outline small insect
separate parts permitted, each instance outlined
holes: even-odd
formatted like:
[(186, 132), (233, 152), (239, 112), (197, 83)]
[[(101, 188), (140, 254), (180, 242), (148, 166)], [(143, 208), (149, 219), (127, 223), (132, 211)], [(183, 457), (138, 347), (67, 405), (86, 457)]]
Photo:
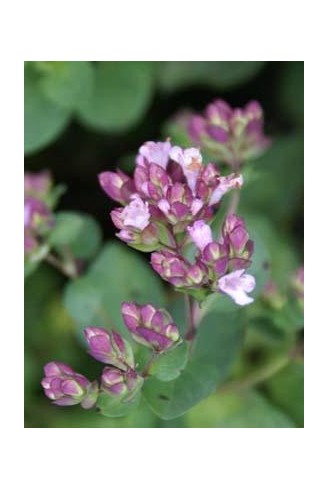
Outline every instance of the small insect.
[(168, 401), (170, 400), (170, 398), (164, 395), (160, 394), (159, 397), (159, 398), (163, 400)]

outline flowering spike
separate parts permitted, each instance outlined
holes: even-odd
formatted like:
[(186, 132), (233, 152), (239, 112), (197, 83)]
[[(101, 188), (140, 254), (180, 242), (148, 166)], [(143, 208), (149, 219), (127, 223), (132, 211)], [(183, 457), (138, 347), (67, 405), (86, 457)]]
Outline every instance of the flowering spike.
[(125, 324), (131, 333), (135, 341), (152, 348), (158, 352), (166, 351), (178, 343), (180, 339), (180, 335), (178, 329), (172, 320), (171, 316), (164, 310), (156, 309), (152, 304), (140, 305), (133, 303), (122, 303), (122, 315)]
[(123, 370), (126, 370), (134, 366), (134, 360), (132, 348), (128, 342), (118, 333), (114, 331), (109, 331), (100, 327), (87, 327), (84, 331), (84, 335), (89, 347), (89, 354), (96, 359), (101, 362), (115, 366)]
[(194, 142), (201, 145), (214, 153), (218, 159), (236, 168), (245, 160), (259, 156), (270, 145), (270, 140), (263, 134), (263, 112), (259, 103), (255, 101), (251, 101), (242, 109), (237, 108), (233, 109), (224, 101), (219, 99), (214, 101), (206, 107), (203, 116), (199, 115), (195, 115), (191, 116), (188, 124), (188, 131), (189, 135)]
[(98, 393), (98, 388), (96, 383), (92, 383), (84, 376), (75, 372), (71, 367), (63, 363), (57, 362), (50, 362), (44, 366), (44, 370), (45, 376), (42, 381), (41, 384), (47, 397), (51, 399), (54, 404), (62, 406), (74, 405), (80, 403), (85, 408), (90, 408), (95, 404)]
[(141, 387), (143, 383), (143, 378), (136, 373), (133, 369), (123, 372), (116, 368), (112, 367), (106, 367), (103, 371), (101, 377), (101, 389), (110, 396), (117, 397), (122, 401), (127, 401), (133, 397)]

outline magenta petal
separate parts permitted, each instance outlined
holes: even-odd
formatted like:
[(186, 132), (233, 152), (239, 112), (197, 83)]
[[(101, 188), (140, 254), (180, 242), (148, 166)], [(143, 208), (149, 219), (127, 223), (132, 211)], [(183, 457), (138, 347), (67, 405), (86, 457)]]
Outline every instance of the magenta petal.
[(63, 397), (53, 401), (54, 404), (60, 406), (70, 406), (75, 405), (80, 403), (81, 402), (77, 399), (72, 398), (68, 396), (66, 396)]
[(72, 380), (66, 380), (61, 383), (61, 385), (62, 393), (70, 396), (79, 395), (83, 394), (83, 390), (76, 381)]
[(109, 340), (109, 336), (103, 335), (96, 335), (92, 337), (91, 337), (89, 341), (90, 350), (93, 351), (97, 352), (110, 353), (112, 350)]
[(215, 271), (218, 275), (222, 275), (226, 273), (228, 265), (228, 257), (222, 257), (215, 262), (214, 267)]
[(218, 126), (212, 125), (208, 125), (206, 129), (207, 129), (207, 131), (208, 135), (220, 143), (226, 143), (229, 139), (229, 132), (224, 129)]
[(172, 343), (172, 341), (164, 336), (152, 330), (145, 328), (141, 327), (137, 329), (136, 334), (139, 338), (140, 337), (150, 344), (157, 350), (163, 350), (168, 348)]
[(44, 367), (44, 372), (46, 376), (53, 376), (62, 374), (62, 373), (70, 375), (75, 373), (73, 369), (65, 363), (57, 362), (53, 362), (47, 363)]

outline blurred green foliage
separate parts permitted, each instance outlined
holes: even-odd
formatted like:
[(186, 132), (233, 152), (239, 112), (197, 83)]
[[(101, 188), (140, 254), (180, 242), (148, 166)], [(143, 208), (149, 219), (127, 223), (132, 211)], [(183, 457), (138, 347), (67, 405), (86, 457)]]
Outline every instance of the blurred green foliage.
[[(25, 65), (25, 136), (26, 170), (49, 168), (57, 181), (69, 184), (57, 217), (59, 225), (51, 237), (51, 242), (58, 252), (67, 245), (83, 263), (83, 276), (70, 282), (44, 263), (27, 278), (25, 288), (25, 393), (26, 427), (284, 427), (303, 427), (303, 362), (300, 352), (289, 354), (295, 345), (302, 348), (302, 313), (298, 304), (287, 295), (289, 276), (303, 260), (303, 62), (107, 62), (27, 61)], [(181, 297), (167, 288), (150, 268), (147, 257), (116, 241), (108, 216), (110, 202), (98, 189), (96, 173), (107, 168), (113, 170), (119, 160), (121, 168), (130, 168), (138, 148), (144, 141), (171, 136), (175, 144), (188, 144), (188, 138), (177, 122), (185, 110), (200, 110), (215, 97), (224, 97), (233, 105), (243, 105), (250, 99), (259, 99), (265, 110), (266, 128), (273, 142), (271, 148), (258, 160), (248, 163), (243, 172), (245, 182), (239, 208), (256, 243), (253, 271), (257, 278), (258, 294), (270, 276), (288, 300), (283, 307), (274, 310), (260, 298), (246, 309), (237, 308), (229, 301), (208, 298), (201, 311), (202, 321), (199, 340), (187, 365), (184, 345), (160, 359), (154, 367), (154, 377), (147, 380), (141, 405), (126, 416), (111, 419), (78, 407), (56, 408), (43, 395), (40, 384), (43, 365), (50, 360), (64, 361), (91, 379), (99, 376), (102, 366), (87, 355), (81, 334), (81, 329), (90, 324), (116, 328), (129, 337), (121, 319), (120, 306), (122, 301), (150, 302), (159, 307), (167, 307), (180, 328), (184, 329), (184, 305)], [(141, 365), (145, 361), (145, 350), (139, 346), (136, 356)], [(109, 242), (101, 246), (102, 234)], [(254, 384), (254, 373), (262, 374)], [(236, 380), (243, 380), (232, 389)]]

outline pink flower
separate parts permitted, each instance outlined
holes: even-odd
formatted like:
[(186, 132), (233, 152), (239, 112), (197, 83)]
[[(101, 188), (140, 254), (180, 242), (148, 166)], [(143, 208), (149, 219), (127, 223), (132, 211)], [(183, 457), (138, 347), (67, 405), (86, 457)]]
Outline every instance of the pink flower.
[(163, 142), (154, 142), (150, 141), (147, 142), (139, 148), (139, 153), (136, 160), (137, 165), (144, 166), (146, 162), (149, 163), (154, 163), (156, 164), (165, 170), (167, 166), (169, 159), (169, 155), (171, 148), (171, 144), (169, 141)]
[(203, 220), (198, 220), (191, 226), (187, 228), (190, 235), (193, 241), (198, 248), (203, 251), (206, 246), (213, 241), (212, 232), (210, 226), (206, 224)]
[(255, 300), (246, 294), (252, 292), (256, 285), (255, 279), (252, 275), (244, 274), (245, 269), (241, 269), (232, 272), (220, 278), (217, 283), (218, 290), (222, 291), (228, 295), (233, 299), (236, 304), (241, 305), (246, 305), (251, 303)]
[(178, 163), (182, 169), (189, 186), (193, 193), (195, 192), (196, 184), (200, 171), (202, 168), (202, 156), (199, 150), (195, 148), (188, 148), (184, 150), (178, 146), (174, 146), (170, 151), (170, 155), (171, 159)]
[(240, 175), (236, 175), (232, 174), (225, 177), (225, 176), (220, 177), (220, 180), (218, 185), (214, 190), (212, 194), (209, 203), (210, 207), (211, 206), (219, 202), (224, 194), (231, 190), (240, 188), (243, 184), (243, 177)]
[(150, 221), (150, 215), (148, 203), (143, 202), (140, 197), (135, 197), (123, 210), (121, 214), (121, 218), (124, 226), (130, 226), (134, 228), (139, 230), (143, 230), (149, 225)]

